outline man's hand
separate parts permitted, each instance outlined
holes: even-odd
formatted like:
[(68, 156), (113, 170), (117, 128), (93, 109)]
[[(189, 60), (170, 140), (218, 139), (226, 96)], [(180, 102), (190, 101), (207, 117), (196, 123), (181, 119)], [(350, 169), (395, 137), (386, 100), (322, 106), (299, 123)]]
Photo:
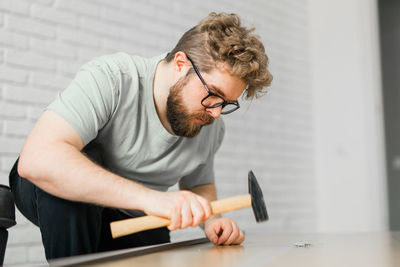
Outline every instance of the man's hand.
[(206, 235), (211, 242), (217, 245), (237, 245), (243, 242), (245, 238), (243, 232), (239, 228), (234, 220), (227, 218), (216, 217), (209, 220), (205, 222), (204, 230)]
[(171, 223), (167, 228), (171, 231), (186, 228), (190, 226), (194, 227), (211, 217), (211, 207), (209, 201), (201, 196), (188, 191), (182, 190), (183, 191), (171, 192), (164, 192), (154, 191), (152, 195), (149, 199), (150, 201), (146, 206), (144, 210), (147, 214), (165, 217), (170, 219)]

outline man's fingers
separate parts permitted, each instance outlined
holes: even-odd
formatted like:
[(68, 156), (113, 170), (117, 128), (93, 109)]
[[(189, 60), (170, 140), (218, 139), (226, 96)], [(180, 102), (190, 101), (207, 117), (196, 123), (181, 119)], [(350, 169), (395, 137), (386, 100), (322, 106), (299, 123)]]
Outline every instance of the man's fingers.
[(192, 225), (193, 221), (193, 216), (191, 204), (187, 201), (186, 201), (182, 203), (181, 218), (181, 225), (178, 227), (182, 229)]
[(218, 242), (219, 235), (218, 237), (218, 235), (220, 232), (221, 231), (220, 224), (215, 224), (215, 226), (211, 228), (212, 229), (206, 232), (207, 236), (209, 239), (213, 244), (217, 244)]
[(239, 230), (240, 231), (238, 239), (232, 244), (237, 244), (237, 245), (242, 243), (245, 239), (245, 237), (243, 231)]
[(206, 234), (210, 241), (216, 245), (235, 245), (239, 244), (243, 242), (245, 238), (244, 234), (239, 228), (235, 221), (227, 218), (219, 218), (217, 219), (212, 219), (206, 222), (205, 227)]
[(207, 220), (211, 217), (212, 213), (211, 206), (209, 201), (202, 197), (197, 196), (197, 198), (201, 205), (204, 211), (204, 217), (203, 221)]
[(191, 202), (191, 208), (193, 216), (192, 227), (194, 227), (201, 223), (204, 219), (205, 212), (200, 202), (197, 198), (193, 198)]
[(181, 209), (179, 205), (173, 212), (170, 217), (170, 221), (171, 221), (170, 225), (168, 227), (169, 230), (171, 231), (175, 230), (179, 228), (181, 224)]
[(232, 231), (228, 239), (222, 244), (227, 245), (235, 244), (238, 239), (240, 235), (240, 231), (237, 225), (234, 221), (231, 221), (232, 229)]
[(227, 241), (231, 234), (233, 230), (232, 224), (229, 222), (224, 221), (221, 226), (222, 230), (222, 234), (220, 236), (218, 240), (218, 244), (223, 244)]
[(170, 207), (169, 217), (171, 222), (168, 228), (171, 231), (175, 230), (179, 228), (183, 229), (189, 226), (196, 226), (202, 222), (208, 219), (211, 215), (211, 208), (210, 203), (206, 199), (202, 197), (186, 191), (181, 191), (177, 193), (173, 193), (178, 196)]

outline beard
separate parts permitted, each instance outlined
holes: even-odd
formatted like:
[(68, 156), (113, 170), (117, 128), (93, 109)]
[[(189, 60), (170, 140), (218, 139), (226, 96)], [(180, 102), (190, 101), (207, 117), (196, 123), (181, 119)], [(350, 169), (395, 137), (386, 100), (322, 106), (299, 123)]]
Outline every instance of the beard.
[[(213, 123), (214, 118), (205, 112), (198, 111), (200, 112), (189, 113), (188, 109), (184, 105), (182, 97), (182, 90), (189, 80), (189, 76), (185, 76), (177, 81), (170, 89), (167, 101), (167, 119), (175, 135), (186, 137), (194, 137), (198, 135), (200, 131), (203, 126)], [(198, 119), (202, 120), (204, 122), (199, 122)]]

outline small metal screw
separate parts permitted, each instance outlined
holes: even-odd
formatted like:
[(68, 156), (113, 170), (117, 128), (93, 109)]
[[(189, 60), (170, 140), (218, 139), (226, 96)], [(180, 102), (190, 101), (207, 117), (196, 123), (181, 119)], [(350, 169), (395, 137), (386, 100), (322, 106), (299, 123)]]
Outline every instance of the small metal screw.
[(295, 245), (294, 243), (295, 247), (299, 247), (306, 248), (310, 247), (312, 244), (307, 242), (299, 241), (300, 242), (296, 242)]

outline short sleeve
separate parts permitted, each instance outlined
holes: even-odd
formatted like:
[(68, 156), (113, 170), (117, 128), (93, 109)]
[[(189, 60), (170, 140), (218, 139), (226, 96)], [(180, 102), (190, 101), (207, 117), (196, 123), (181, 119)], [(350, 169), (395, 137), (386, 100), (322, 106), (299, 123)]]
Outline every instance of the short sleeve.
[(87, 144), (96, 137), (98, 132), (110, 119), (117, 105), (118, 91), (115, 87), (118, 83), (112, 70), (99, 60), (95, 60), (86, 64), (82, 67), (68, 87), (63, 91), (57, 95), (56, 99), (46, 108), (55, 112), (65, 119), (78, 133), (82, 139), (85, 146)]
[(215, 153), (217, 152), (222, 144), (225, 134), (225, 126), (224, 122), (222, 118), (218, 119), (220, 120), (220, 125), (221, 123), (220, 129), (218, 133), (218, 136), (217, 141), (214, 147), (215, 147), (214, 152)]
[(212, 158), (208, 160), (206, 164), (201, 164), (196, 170), (189, 175), (182, 177), (180, 181), (179, 180), (180, 187), (184, 188), (185, 189), (190, 189), (197, 186), (206, 184), (210, 184), (214, 183), (215, 179), (214, 170), (214, 156), (212, 156)]
[(190, 189), (197, 186), (207, 184), (212, 184), (215, 182), (214, 161), (215, 155), (222, 143), (224, 138), (225, 132), (225, 127), (224, 123), (222, 119), (220, 119), (220, 125), (215, 140), (212, 145), (212, 151), (205, 164), (201, 164), (189, 175), (182, 177), (179, 183), (182, 188), (186, 189)]

